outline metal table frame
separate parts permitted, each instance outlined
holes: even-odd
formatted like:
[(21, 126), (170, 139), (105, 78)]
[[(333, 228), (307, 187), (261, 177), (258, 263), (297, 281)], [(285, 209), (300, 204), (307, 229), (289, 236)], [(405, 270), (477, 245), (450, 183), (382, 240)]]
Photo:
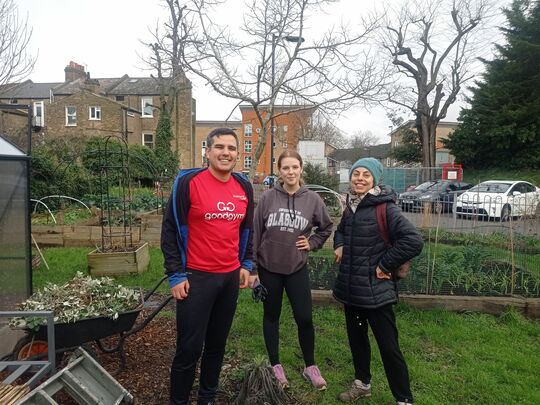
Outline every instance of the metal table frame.
[(40, 381), (42, 377), (48, 374), (51, 375), (55, 372), (56, 367), (55, 360), (55, 340), (54, 315), (54, 311), (0, 311), (0, 317), (41, 317), (46, 319), (47, 329), (48, 353), (48, 360), (41, 361), (33, 360), (0, 361), (0, 371), (8, 371), (12, 372), (3, 380), (3, 384), (11, 384), (28, 371), (36, 372), (27, 383), (32, 388)]

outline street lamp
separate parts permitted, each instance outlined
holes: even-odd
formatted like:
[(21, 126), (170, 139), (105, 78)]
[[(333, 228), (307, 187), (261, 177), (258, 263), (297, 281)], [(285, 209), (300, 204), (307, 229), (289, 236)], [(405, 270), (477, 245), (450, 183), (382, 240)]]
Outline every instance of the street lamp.
[[(300, 36), (291, 36), (293, 35), (281, 36), (272, 32), (272, 43), (271, 66), (271, 86), (272, 96), (274, 95), (275, 87), (275, 54), (276, 42), (280, 37), (289, 42), (296, 43), (302, 43), (306, 40)], [(274, 114), (272, 114), (271, 121), (271, 158), (270, 156), (271, 166), (270, 175), (274, 176), (274, 149), (275, 129), (275, 125)]]

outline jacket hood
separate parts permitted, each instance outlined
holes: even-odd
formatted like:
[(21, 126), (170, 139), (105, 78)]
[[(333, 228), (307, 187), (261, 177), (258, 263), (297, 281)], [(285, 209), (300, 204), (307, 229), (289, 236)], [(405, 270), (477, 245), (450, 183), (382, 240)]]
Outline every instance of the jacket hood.
[(284, 189), (282, 184), (279, 181), (275, 183), (274, 189), (288, 196), (293, 196), (297, 197), (309, 191), (307, 187), (305, 185), (301, 185), (299, 189), (293, 194), (291, 195)]

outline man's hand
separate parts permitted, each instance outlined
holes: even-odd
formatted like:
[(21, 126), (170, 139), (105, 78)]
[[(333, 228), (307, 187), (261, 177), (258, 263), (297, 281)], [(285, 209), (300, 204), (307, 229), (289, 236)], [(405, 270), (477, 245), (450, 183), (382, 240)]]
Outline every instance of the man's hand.
[(335, 256), (335, 261), (336, 263), (340, 263), (342, 259), (343, 251), (343, 246), (339, 246), (341, 247), (336, 248), (334, 252)]
[(240, 288), (242, 289), (248, 287), (250, 277), (250, 273), (247, 269), (241, 268), (240, 269)]
[(379, 279), (391, 279), (391, 274), (385, 272), (381, 270), (379, 266), (377, 266), (376, 271), (376, 277)]
[(258, 275), (250, 275), (248, 284), (249, 288), (253, 289), (254, 286), (257, 281), (259, 281)]
[(296, 241), (296, 246), (298, 249), (299, 250), (304, 250), (309, 251), (310, 249), (309, 241), (307, 237), (302, 235), (303, 236), (299, 236), (297, 242)]
[(179, 284), (178, 284), (171, 288), (171, 293), (174, 298), (178, 300), (182, 300), (186, 298), (187, 298), (189, 291), (190, 285), (188, 280), (187, 279)]

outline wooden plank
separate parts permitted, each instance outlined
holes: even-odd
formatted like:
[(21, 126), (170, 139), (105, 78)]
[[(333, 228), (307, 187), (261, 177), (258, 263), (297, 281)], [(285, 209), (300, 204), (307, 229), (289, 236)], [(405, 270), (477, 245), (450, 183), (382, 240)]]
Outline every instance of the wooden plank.
[[(425, 295), (421, 294), (413, 295), (400, 294), (399, 300), (416, 308), (423, 309), (434, 309), (438, 308), (458, 312), (472, 311), (486, 313), (494, 315), (499, 315), (506, 311), (510, 307), (515, 308), (526, 316), (535, 319), (540, 319), (540, 298), (504, 297), (466, 296), (443, 296)], [(326, 305), (330, 304), (341, 305), (338, 301), (333, 298), (332, 291), (324, 290), (312, 290), (312, 299), (314, 304), (319, 305)]]

